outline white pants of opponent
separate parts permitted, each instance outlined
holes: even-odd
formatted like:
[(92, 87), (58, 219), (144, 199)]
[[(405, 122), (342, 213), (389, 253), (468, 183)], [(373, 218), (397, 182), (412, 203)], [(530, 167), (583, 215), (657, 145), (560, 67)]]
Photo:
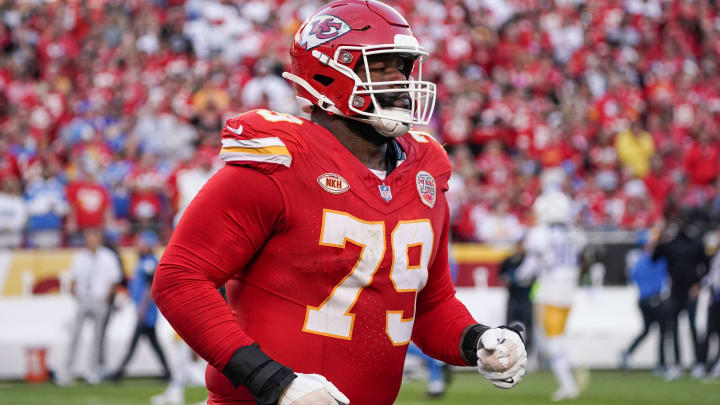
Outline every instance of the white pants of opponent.
[(77, 348), (86, 319), (89, 318), (93, 320), (93, 346), (89, 371), (86, 377), (90, 383), (98, 383), (101, 377), (101, 363), (103, 347), (103, 338), (105, 333), (106, 325), (105, 321), (111, 304), (104, 300), (93, 299), (95, 300), (79, 301), (73, 327), (65, 364), (65, 369), (69, 376), (73, 376), (73, 364), (76, 356)]

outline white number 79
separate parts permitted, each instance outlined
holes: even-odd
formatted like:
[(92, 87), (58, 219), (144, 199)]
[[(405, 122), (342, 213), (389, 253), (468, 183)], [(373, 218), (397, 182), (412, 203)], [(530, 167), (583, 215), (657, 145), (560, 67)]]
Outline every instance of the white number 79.
[[(348, 340), (352, 338), (355, 315), (351, 311), (363, 288), (369, 286), (384, 257), (386, 247), (384, 222), (363, 221), (347, 213), (324, 209), (319, 245), (343, 248), (348, 241), (362, 248), (359, 259), (350, 271), (333, 289), (329, 296), (318, 306), (307, 306), (303, 331)], [(398, 292), (416, 292), (425, 285), (428, 275), (428, 267), (434, 240), (433, 231), (429, 219), (410, 221), (400, 221), (391, 234), (391, 241), (393, 260), (390, 276), (391, 281)], [(394, 345), (404, 345), (410, 341), (415, 315), (407, 319), (403, 318), (403, 311), (386, 310), (386, 333)], [(418, 245), (421, 249), (419, 265), (410, 266), (408, 255), (408, 248)]]

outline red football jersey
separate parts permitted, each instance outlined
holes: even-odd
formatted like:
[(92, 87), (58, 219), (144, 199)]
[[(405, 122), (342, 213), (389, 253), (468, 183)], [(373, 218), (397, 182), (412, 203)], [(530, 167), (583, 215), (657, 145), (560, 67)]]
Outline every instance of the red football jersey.
[[(182, 217), (157, 271), (154, 294), (159, 307), (184, 339), (210, 362), (207, 378), (212, 403), (239, 403), (253, 399), (244, 387), (236, 388), (219, 372), (237, 347), (256, 341), (269, 356), (300, 373), (320, 373), (339, 388), (355, 405), (393, 404), (400, 386), (407, 345), (412, 338), (426, 353), (453, 364), (464, 365), (458, 349), (462, 329), (475, 322), (455, 296), (448, 269), (448, 209), (444, 194), (452, 167), (443, 148), (427, 134), (413, 132), (397, 139), (407, 157), (384, 181), (377, 177), (321, 125), (293, 116), (260, 109), (229, 120), (223, 131), (222, 157), (227, 163), (205, 186)], [(233, 318), (232, 322), (214, 300), (211, 306), (188, 301), (205, 299), (189, 289), (201, 284), (199, 276), (184, 284), (177, 281), (199, 266), (209, 282), (225, 284)], [(183, 295), (177, 288), (187, 288), (187, 295)], [(218, 318), (207, 314), (217, 310)], [(206, 324), (220, 325), (211, 330)]]

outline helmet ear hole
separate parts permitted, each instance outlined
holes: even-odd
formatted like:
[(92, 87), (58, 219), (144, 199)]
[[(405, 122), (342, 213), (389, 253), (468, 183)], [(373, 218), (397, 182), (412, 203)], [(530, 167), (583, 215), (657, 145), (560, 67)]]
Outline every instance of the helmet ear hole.
[(313, 77), (314, 80), (326, 87), (333, 83), (335, 79), (328, 76), (317, 74), (316, 73)]

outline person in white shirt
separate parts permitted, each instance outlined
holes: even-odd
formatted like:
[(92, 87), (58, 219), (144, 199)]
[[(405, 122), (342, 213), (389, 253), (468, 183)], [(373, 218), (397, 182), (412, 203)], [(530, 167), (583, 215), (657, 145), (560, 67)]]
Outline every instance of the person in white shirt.
[(91, 384), (99, 383), (102, 376), (102, 366), (101, 361), (103, 349), (102, 341), (106, 325), (103, 321), (110, 308), (109, 297), (122, 279), (122, 271), (115, 255), (112, 251), (102, 245), (102, 231), (98, 229), (87, 229), (85, 233), (85, 248), (76, 253), (72, 261), (70, 269), (72, 282), (71, 290), (77, 303), (77, 312), (65, 365), (65, 374), (59, 379), (57, 383), (70, 383), (73, 375), (73, 365), (85, 318), (92, 318), (94, 328), (93, 341), (94, 345), (88, 374), (84, 377)]

